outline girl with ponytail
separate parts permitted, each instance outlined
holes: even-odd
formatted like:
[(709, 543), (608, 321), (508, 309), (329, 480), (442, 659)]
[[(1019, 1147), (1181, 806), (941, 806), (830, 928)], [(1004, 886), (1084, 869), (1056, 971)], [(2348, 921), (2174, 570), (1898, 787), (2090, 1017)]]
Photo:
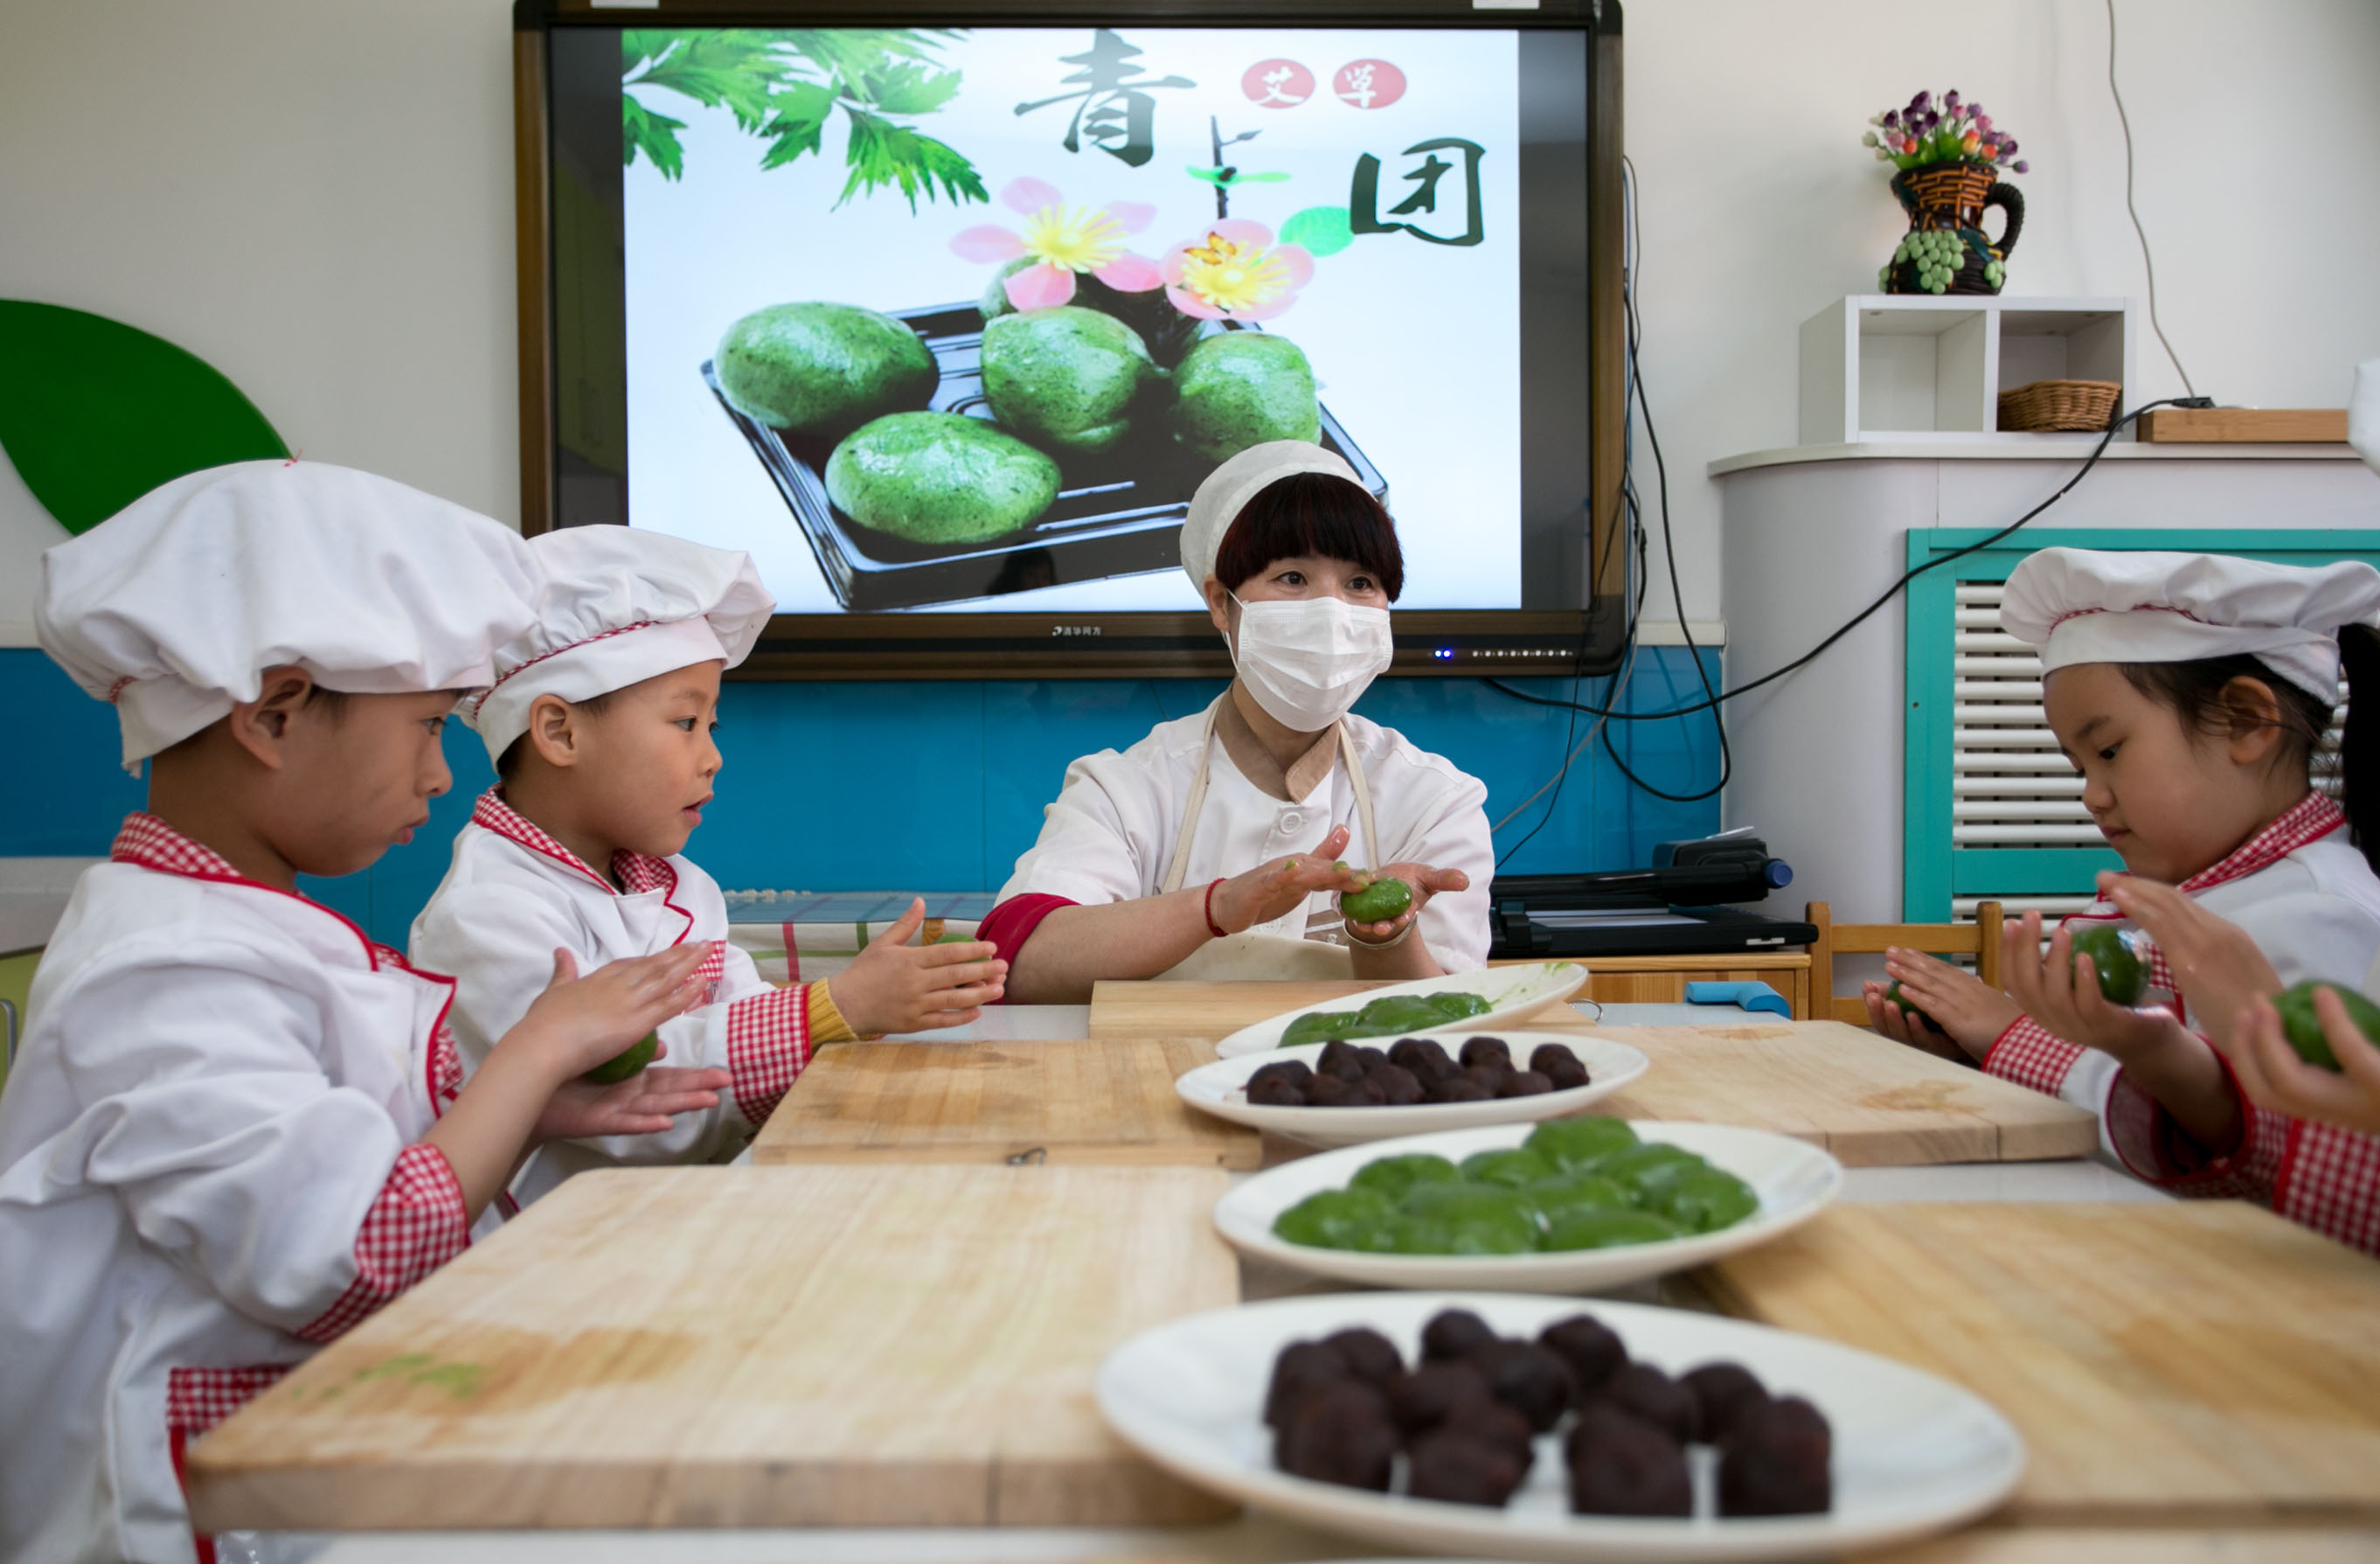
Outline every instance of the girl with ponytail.
[[(2083, 779), (2083, 802), (2128, 873), (2102, 883), (2109, 898), (2069, 918), (2046, 943), (2037, 912), (2006, 926), (2002, 957), (2005, 995), (1933, 959), (1896, 950), (1886, 964), (1910, 999), (1990, 1072), (2092, 1108), (2101, 1116), (2105, 1142), (2135, 1175), (2182, 1195), (2255, 1198), (2325, 1234), (2380, 1253), (2380, 1136), (2297, 1119), (2250, 1100), (2225, 1053), (2253, 1046), (2265, 996), (2306, 979), (2363, 989), (2380, 973), (2380, 571), (2358, 562), (2300, 569), (2216, 556), (2050, 549), (2030, 556), (2007, 580), (2003, 628), (2041, 651), (2046, 724)], [(2138, 920), (2150, 992), (2131, 1006), (2103, 998), (2093, 959), (2073, 950), (2074, 931)], [(2340, 696), (2340, 674), (2358, 691), (2341, 747), (2341, 800), (2314, 788), (2314, 762)], [(1887, 1033), (1928, 1043), (1876, 996), (1870, 1009)]]

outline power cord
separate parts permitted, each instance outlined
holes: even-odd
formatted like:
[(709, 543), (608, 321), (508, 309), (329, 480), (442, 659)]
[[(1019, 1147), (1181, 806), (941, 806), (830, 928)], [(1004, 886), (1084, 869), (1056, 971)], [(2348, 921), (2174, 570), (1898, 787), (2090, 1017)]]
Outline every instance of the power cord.
[(2117, 80), (2117, 25), (2115, 0), (2106, 0), (2108, 26), (2108, 82), (2122, 130), (2125, 157), (2127, 208), (2140, 242), (2147, 280), (2147, 303), (2153, 329), (2190, 396), (2176, 401), (2176, 406), (2213, 407), (2212, 399), (2198, 397), (2194, 385), (2162, 327), (2157, 310), (2157, 292), (2150, 244), (2134, 202), (2134, 148), (2127, 113)]

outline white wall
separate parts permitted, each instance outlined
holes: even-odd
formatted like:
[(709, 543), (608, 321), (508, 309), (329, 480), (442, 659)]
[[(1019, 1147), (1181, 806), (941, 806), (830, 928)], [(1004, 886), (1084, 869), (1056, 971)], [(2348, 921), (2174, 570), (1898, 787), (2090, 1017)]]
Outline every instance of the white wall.
[[(1719, 616), (1719, 491), (1704, 474), (1711, 458), (1795, 443), (1798, 324), (1836, 296), (1869, 290), (1906, 223), (1887, 187), (1891, 170), (1857, 143), (1867, 116), (1926, 89), (1975, 98), (2021, 141), (2028, 226), (2010, 262), (2009, 294), (2121, 296), (2145, 292), (2139, 245), (2124, 208), (2123, 141), (2107, 80), (2108, 28), (2105, 0), (2005, 0), (1992, 6), (1813, 0), (1626, 0), (1627, 143), (1640, 179), (1645, 378), (1664, 448), (1689, 617)], [(2363, 0), (2117, 0), (2119, 79), (2135, 138), (2137, 203), (2157, 261), (2159, 313), (2199, 392), (2227, 402), (2272, 407), (2343, 407), (2356, 362), (2380, 351), (2380, 177), (2366, 165), (2380, 141), (2380, 5)], [(2181, 394), (2181, 385), (2152, 336), (2142, 348), (2130, 401)], [(1651, 462), (1639, 434), (1640, 488), (1652, 507)], [(1647, 617), (1672, 617), (1657, 594)]]
[[(226, 372), (308, 457), (378, 470), (500, 517), (516, 514), (508, 18), (504, 0), (237, 0), (204, 6), (141, 0), (0, 0), (0, 294), (84, 307), (165, 335)], [(1703, 474), (1709, 458), (1793, 440), (1797, 324), (1835, 295), (1869, 288), (1901, 225), (1880, 165), (1857, 144), (1866, 115), (1925, 86), (1977, 96), (2025, 143), (2030, 227), (2010, 265), (2012, 293), (2121, 295), (2141, 290), (2140, 255), (2123, 210), (2121, 146), (2107, 89), (2104, 0), (2007, 0), (1994, 7), (1818, 0), (1627, 0), (1628, 140), (1642, 182), (1646, 383), (1663, 434), (1689, 618), (1718, 617), (1718, 493)], [(2380, 353), (2380, 190), (2367, 152), (2380, 143), (2380, 4), (2359, 0), (2121, 0), (2123, 78), (2140, 151), (2140, 207), (2157, 250), (2165, 324), (2204, 393), (2268, 406), (2342, 406), (2352, 362)], [(32, 558), (60, 532), (0, 462), (0, 643), (27, 643)], [(2180, 385), (2152, 347), (2138, 391), (2166, 396)]]

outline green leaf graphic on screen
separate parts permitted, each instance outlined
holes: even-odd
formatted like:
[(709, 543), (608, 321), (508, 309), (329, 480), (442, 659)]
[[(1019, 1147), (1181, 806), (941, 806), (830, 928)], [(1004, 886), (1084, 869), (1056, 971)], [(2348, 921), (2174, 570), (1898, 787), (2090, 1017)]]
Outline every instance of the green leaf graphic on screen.
[(286, 446), (259, 409), (225, 376), (181, 348), (127, 324), (84, 312), (30, 301), (0, 299), (0, 446), (41, 504), (71, 532), (82, 533), (157, 485), (199, 470), (234, 461), (287, 456)]
[(1319, 206), (1305, 209), (1292, 215), (1282, 226), (1280, 236), (1281, 243), (1299, 245), (1317, 257), (1334, 254), (1347, 248), (1354, 238), (1347, 209), (1343, 207)]

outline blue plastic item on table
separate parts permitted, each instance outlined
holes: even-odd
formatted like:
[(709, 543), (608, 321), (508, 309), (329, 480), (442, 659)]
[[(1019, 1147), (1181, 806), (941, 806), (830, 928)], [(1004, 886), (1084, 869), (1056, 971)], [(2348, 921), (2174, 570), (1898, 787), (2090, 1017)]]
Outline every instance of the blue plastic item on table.
[(1713, 1006), (1732, 1005), (1745, 1010), (1769, 1012), (1791, 1018), (1791, 1007), (1787, 1000), (1768, 984), (1755, 981), (1703, 981), (1685, 984), (1685, 997), (1690, 1004)]

